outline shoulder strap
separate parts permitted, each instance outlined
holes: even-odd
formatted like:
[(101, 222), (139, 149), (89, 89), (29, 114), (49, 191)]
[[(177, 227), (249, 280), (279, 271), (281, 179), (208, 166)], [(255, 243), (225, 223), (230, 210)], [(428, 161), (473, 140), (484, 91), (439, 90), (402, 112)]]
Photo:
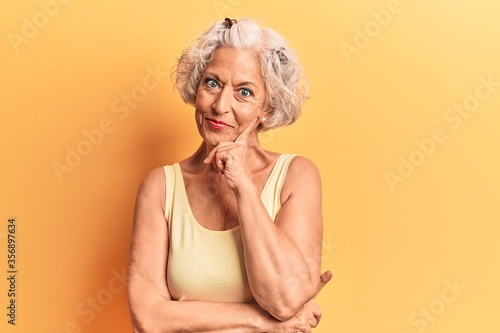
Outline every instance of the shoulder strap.
[(262, 193), (261, 194), (261, 198), (264, 205), (270, 217), (274, 220), (278, 212), (281, 207), (281, 192), (282, 188), (289, 166), (295, 155), (291, 154), (284, 154), (280, 155), (270, 175)]
[(278, 172), (278, 175), (276, 183), (276, 195), (275, 200), (277, 200), (276, 204), (279, 204), (281, 207), (281, 192), (287, 173), (289, 166), (293, 159), (296, 155), (292, 154), (283, 154), (281, 159), (278, 160), (279, 165), (275, 165)]
[(172, 210), (174, 194), (175, 186), (175, 179), (176, 177), (174, 165), (168, 165), (164, 166), (165, 176), (165, 182), (166, 186), (165, 193), (165, 219), (169, 225), (172, 217)]

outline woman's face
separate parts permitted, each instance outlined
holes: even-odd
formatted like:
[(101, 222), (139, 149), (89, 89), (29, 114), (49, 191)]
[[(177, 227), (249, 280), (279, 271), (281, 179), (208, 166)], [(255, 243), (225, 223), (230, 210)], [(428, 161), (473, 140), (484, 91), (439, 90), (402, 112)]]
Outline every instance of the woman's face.
[(200, 134), (206, 143), (213, 146), (222, 141), (234, 141), (252, 122), (257, 117), (262, 118), (267, 110), (265, 82), (261, 73), (256, 54), (252, 52), (225, 47), (221, 47), (214, 52), (213, 57), (202, 75), (197, 92), (195, 105), (197, 125)]

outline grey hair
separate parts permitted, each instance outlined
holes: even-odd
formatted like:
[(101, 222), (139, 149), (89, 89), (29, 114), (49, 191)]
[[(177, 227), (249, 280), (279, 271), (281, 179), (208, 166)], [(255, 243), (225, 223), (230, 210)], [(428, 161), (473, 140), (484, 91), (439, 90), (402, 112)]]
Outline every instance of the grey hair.
[(224, 22), (217, 22), (205, 32), (201, 34), (193, 44), (183, 51), (174, 70), (175, 85), (183, 101), (195, 106), (197, 89), (204, 71), (211, 60), (216, 49), (220, 47), (228, 47), (256, 52), (260, 61), (261, 72), (264, 78), (267, 94), (266, 101), (271, 112), (259, 129), (266, 130), (289, 125), (295, 122), (301, 114), (301, 109), (307, 95), (308, 85), (297, 56), (294, 51), (290, 49), (282, 36), (270, 28), (260, 26), (254, 21), (250, 19), (242, 19), (231, 25)]

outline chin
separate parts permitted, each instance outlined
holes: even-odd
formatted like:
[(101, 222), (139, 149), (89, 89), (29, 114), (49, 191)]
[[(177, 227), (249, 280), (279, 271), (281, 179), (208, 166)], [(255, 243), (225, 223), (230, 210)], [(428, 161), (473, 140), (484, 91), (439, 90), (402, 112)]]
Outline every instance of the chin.
[(230, 133), (219, 133), (221, 134), (210, 132), (212, 133), (208, 133), (204, 132), (206, 133), (200, 133), (201, 136), (204, 142), (210, 145), (214, 146), (223, 141), (234, 141), (236, 138)]

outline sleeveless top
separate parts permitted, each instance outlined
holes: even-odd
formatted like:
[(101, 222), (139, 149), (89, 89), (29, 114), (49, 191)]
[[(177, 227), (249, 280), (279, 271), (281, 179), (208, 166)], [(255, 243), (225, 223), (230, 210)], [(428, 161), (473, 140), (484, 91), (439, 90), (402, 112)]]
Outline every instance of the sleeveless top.
[[(167, 272), (167, 283), (172, 299), (182, 301), (193, 300), (219, 302), (255, 302), (249, 287), (244, 260), (240, 226), (228, 230), (218, 231), (208, 229), (199, 224), (194, 217), (189, 204), (180, 165), (177, 163), (173, 165), (164, 166), (166, 177), (166, 195), (165, 216), (168, 224), (169, 242), (169, 250)], [(279, 156), (261, 193), (261, 199), (270, 217), (274, 220), (281, 206), (280, 198), (281, 189), (290, 163), (295, 155), (285, 154)]]

